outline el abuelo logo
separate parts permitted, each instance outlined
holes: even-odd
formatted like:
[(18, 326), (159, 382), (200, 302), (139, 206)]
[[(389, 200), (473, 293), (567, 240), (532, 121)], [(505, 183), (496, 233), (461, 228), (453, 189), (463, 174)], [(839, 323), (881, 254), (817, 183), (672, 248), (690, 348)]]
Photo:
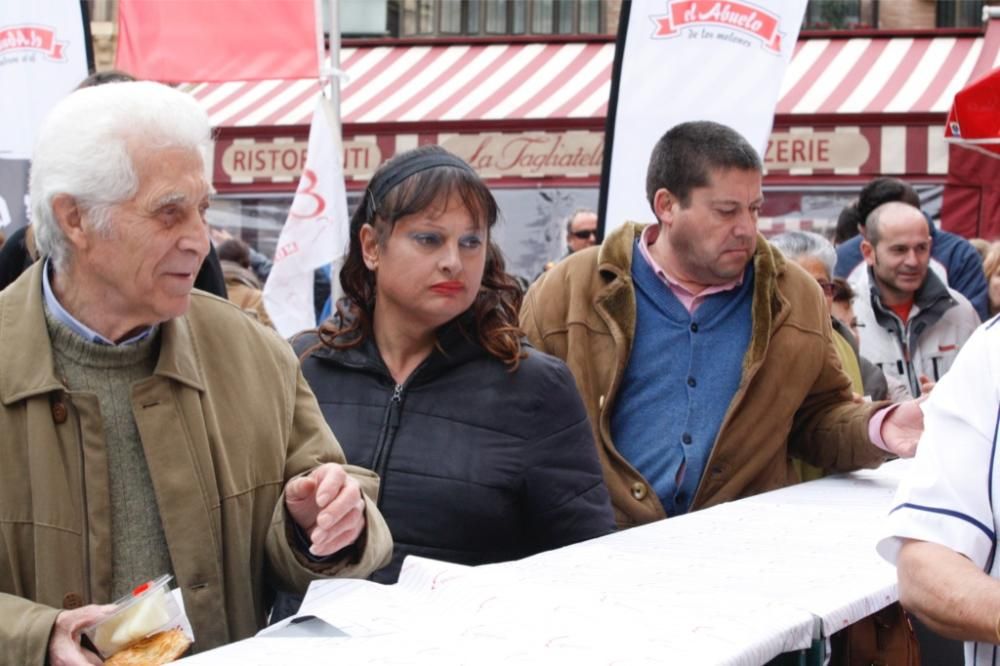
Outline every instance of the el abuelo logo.
[(64, 51), (68, 41), (56, 41), (56, 33), (52, 28), (35, 25), (0, 26), (0, 55), (18, 52), (31, 52), (44, 54), (49, 60), (62, 61), (67, 60)]
[(720, 2), (716, 0), (671, 0), (668, 4), (668, 13), (664, 15), (655, 15), (649, 16), (656, 27), (652, 36), (655, 40), (676, 37), (682, 28), (702, 26), (732, 29), (744, 33), (761, 41), (765, 49), (777, 54), (781, 51), (780, 17), (759, 7), (737, 1), (729, 2)]

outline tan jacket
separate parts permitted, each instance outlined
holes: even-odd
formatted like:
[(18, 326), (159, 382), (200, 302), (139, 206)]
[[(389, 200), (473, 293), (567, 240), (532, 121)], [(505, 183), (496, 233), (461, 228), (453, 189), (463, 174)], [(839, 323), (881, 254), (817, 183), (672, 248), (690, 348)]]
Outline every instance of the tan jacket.
[[(271, 591), (265, 583), (302, 593), (310, 580), (322, 576), (366, 576), (389, 560), (393, 546), (387, 528), (371, 498), (376, 497), (377, 479), (369, 471), (347, 468), (366, 487), (367, 530), (348, 556), (329, 566), (310, 564), (289, 545), (283, 498), (284, 482), (326, 461), (343, 463), (343, 455), (299, 369), (298, 361), (287, 343), (224, 300), (195, 291), (188, 314), (162, 324), (160, 354), (153, 376), (134, 385), (132, 408), (145, 451), (176, 578), (201, 651), (252, 635), (262, 626)], [(7, 664), (44, 664), (51, 627), (62, 605), (111, 602), (111, 547), (108, 475), (97, 396), (65, 389), (55, 374), (43, 313), (40, 262), (0, 294), (0, 662)]]
[[(739, 387), (727, 411), (692, 504), (693, 510), (781, 487), (799, 481), (788, 459), (791, 453), (820, 468), (842, 470), (879, 465), (885, 454), (869, 443), (867, 423), (876, 406), (852, 404), (850, 387), (831, 341), (831, 328), (820, 290), (813, 279), (758, 237), (754, 260), (753, 328)], [(521, 324), (533, 345), (564, 360), (571, 369), (590, 416), (597, 446), (619, 525), (625, 527), (666, 517), (663, 506), (646, 481), (620, 454), (611, 440), (611, 415), (620, 382), (629, 359), (635, 325), (636, 303), (630, 273), (633, 246), (643, 227), (629, 222), (610, 235), (601, 246), (575, 253), (541, 276), (528, 292), (521, 313)]]

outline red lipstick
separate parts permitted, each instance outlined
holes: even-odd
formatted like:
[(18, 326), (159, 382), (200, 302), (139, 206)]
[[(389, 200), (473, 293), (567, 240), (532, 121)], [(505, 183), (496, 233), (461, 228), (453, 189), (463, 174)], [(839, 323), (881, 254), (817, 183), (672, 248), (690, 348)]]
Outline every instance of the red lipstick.
[(453, 280), (451, 281), (447, 281), (436, 283), (430, 287), (431, 291), (445, 295), (454, 295), (464, 290), (464, 285), (461, 281)]

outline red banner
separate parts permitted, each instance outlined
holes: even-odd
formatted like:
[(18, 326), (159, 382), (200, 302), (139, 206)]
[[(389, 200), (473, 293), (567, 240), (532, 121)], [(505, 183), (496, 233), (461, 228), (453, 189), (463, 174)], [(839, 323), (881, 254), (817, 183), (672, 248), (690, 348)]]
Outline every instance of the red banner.
[(119, 6), (119, 41), (115, 66), (140, 78), (169, 82), (235, 81), (245, 80), (318, 78), (319, 74), (317, 43), (317, 27), (314, 0), (125, 0), (121, 0)]

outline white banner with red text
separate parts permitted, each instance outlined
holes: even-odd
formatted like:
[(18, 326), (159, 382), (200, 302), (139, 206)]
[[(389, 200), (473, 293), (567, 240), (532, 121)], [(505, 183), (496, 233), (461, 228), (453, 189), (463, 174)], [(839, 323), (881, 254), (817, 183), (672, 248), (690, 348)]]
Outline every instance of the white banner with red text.
[(625, 221), (655, 222), (645, 191), (646, 171), (653, 146), (668, 129), (684, 121), (712, 120), (735, 128), (764, 156), (785, 67), (791, 58), (807, 0), (635, 0), (628, 4), (627, 28), (620, 30), (615, 62), (620, 68), (617, 91), (610, 101), (608, 134), (612, 153), (602, 186), (605, 190), (602, 221), (605, 235)]
[(313, 292), (314, 270), (332, 263), (331, 296), (335, 303), (340, 294), (339, 267), (347, 253), (349, 238), (349, 227), (341, 150), (333, 132), (334, 115), (328, 100), (319, 95), (310, 128), (305, 165), (288, 217), (279, 237), (273, 265), (264, 288), (265, 306), (278, 332), (285, 338), (316, 326)]
[(80, 2), (76, 0), (34, 0), (30, 2), (11, 1), (0, 3), (0, 88), (3, 92), (0, 114), (0, 232), (6, 233), (27, 223), (27, 173), (36, 131), (49, 110), (56, 102), (75, 88), (88, 74), (87, 48)]

